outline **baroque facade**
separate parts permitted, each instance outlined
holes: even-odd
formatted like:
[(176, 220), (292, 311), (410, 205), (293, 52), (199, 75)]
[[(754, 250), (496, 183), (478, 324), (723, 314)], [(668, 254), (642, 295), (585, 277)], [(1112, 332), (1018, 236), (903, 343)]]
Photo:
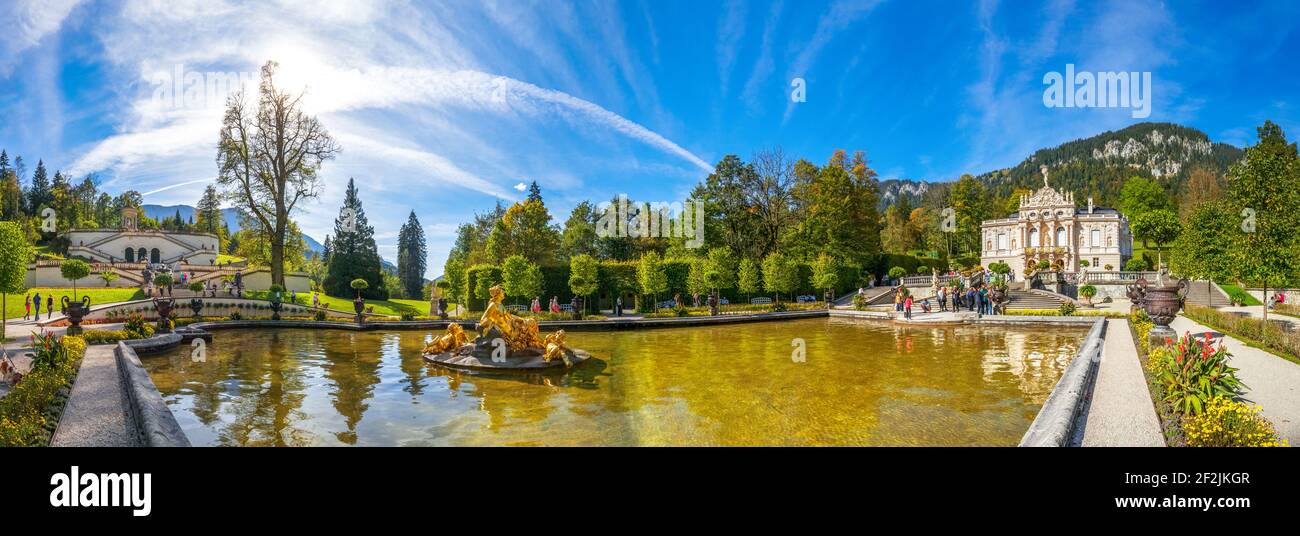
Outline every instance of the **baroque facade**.
[(1086, 207), (1077, 207), (1072, 192), (1060, 192), (1048, 185), (1047, 170), (1043, 167), (1044, 186), (1033, 194), (1021, 196), (1019, 210), (1006, 218), (983, 221), (981, 228), (981, 264), (986, 266), (994, 262), (1006, 262), (1016, 274), (1025, 274), (1025, 268), (1045, 260), (1062, 271), (1077, 272), (1083, 267), (1081, 261), (1087, 261), (1089, 271), (1119, 271), (1132, 255), (1132, 237), (1127, 219), (1118, 210), (1094, 206), (1092, 199), (1088, 198)]
[(81, 257), (93, 262), (116, 263), (137, 263), (197, 265), (213, 265), (219, 252), (218, 236), (210, 234), (138, 229), (138, 224), (140, 213), (138, 209), (127, 207), (122, 210), (122, 224), (120, 229), (75, 229), (65, 233), (69, 242), (68, 257)]

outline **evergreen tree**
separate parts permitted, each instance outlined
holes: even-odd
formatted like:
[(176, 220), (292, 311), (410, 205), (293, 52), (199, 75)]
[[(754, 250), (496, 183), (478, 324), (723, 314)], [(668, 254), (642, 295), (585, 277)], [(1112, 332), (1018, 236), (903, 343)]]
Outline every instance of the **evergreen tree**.
[(52, 199), (51, 188), (45, 167), (42, 160), (38, 160), (38, 164), (32, 176), (32, 182), (27, 192), (28, 215), (38, 215), (42, 207), (48, 207)]
[(196, 231), (220, 236), (224, 222), (221, 210), (221, 201), (216, 186), (208, 185), (196, 206), (195, 211), (196, 217), (194, 227)]
[(406, 297), (416, 299), (422, 295), (422, 290), (427, 261), (427, 247), (423, 230), (414, 212), (410, 211), (407, 223), (403, 225), (399, 233), (398, 248), (397, 274)]
[(327, 294), (339, 297), (347, 297), (353, 294), (350, 284), (354, 279), (364, 279), (368, 284), (368, 288), (362, 290), (362, 296), (368, 299), (387, 300), (389, 293), (382, 278), (382, 263), (377, 251), (373, 228), (369, 225), (353, 179), (350, 178), (340, 216), (336, 218), (329, 267), (324, 286)]
[(541, 202), (542, 198), (539, 186), (536, 181), (532, 181), (529, 187), (529, 193), (526, 201), (532, 201)]

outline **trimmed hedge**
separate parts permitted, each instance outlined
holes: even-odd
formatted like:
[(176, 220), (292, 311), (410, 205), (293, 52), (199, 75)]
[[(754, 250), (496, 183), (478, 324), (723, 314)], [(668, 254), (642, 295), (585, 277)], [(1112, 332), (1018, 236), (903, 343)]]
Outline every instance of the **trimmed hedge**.
[[(625, 309), (633, 310), (642, 301), (648, 302), (649, 296), (640, 297), (636, 261), (601, 261), (598, 265), (598, 290), (591, 304), (604, 308), (610, 307), (616, 296), (623, 296)], [(465, 280), (470, 296), (461, 298), (470, 311), (481, 311), (486, 307), (487, 288), (502, 281), (500, 266), (480, 264), (467, 268)], [(554, 295), (562, 305), (569, 303), (573, 296), (568, 284), (570, 269), (568, 265), (540, 266), (543, 278), (542, 300), (544, 305)], [(662, 264), (667, 276), (669, 290), (657, 298), (661, 301), (671, 300), (676, 293), (681, 293), (685, 301), (690, 301), (687, 282), (690, 266), (689, 259), (666, 259)], [(854, 264), (837, 268), (838, 282), (835, 291), (837, 296), (858, 288), (863, 282), (863, 270)], [(809, 294), (821, 298), (823, 289), (813, 288), (809, 281), (812, 271), (809, 263), (799, 262), (800, 287), (795, 291), (796, 295)], [(736, 288), (720, 290), (720, 295), (735, 304), (746, 299)], [(921, 265), (915, 257), (907, 257), (913, 260), (914, 266)], [(771, 292), (762, 292), (755, 296), (770, 296)], [(512, 303), (516, 297), (509, 296), (506, 303)], [(489, 281), (480, 287), (481, 280)]]

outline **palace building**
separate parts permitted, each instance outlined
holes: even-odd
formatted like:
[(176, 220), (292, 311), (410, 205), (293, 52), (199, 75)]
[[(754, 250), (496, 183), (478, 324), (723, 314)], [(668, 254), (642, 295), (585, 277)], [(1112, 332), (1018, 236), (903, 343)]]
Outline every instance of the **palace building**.
[(80, 257), (93, 262), (112, 263), (136, 263), (198, 265), (213, 265), (219, 253), (219, 238), (211, 234), (139, 229), (140, 210), (132, 207), (122, 208), (121, 229), (75, 229), (67, 232), (69, 257)]
[(1023, 274), (1026, 267), (1045, 260), (1062, 271), (1077, 272), (1082, 268), (1081, 261), (1088, 261), (1088, 271), (1122, 271), (1125, 262), (1132, 257), (1132, 237), (1127, 219), (1116, 209), (1094, 206), (1090, 197), (1086, 207), (1077, 207), (1072, 192), (1059, 192), (1048, 184), (1047, 171), (1045, 165), (1042, 169), (1044, 186), (1033, 194), (1021, 196), (1019, 210), (1006, 218), (983, 221), (981, 228), (981, 263), (984, 267), (995, 262), (1006, 262), (1016, 274)]

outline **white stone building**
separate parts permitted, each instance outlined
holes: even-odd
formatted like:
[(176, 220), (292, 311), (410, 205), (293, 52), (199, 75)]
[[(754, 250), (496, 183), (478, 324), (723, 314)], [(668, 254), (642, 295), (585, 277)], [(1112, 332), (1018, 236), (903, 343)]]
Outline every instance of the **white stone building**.
[(981, 227), (981, 264), (986, 266), (994, 262), (1006, 262), (1016, 274), (1024, 274), (1026, 266), (1045, 260), (1067, 272), (1078, 272), (1081, 268), (1081, 261), (1088, 261), (1088, 271), (1119, 271), (1132, 256), (1132, 237), (1127, 219), (1116, 209), (1095, 207), (1090, 197), (1086, 207), (1076, 207), (1073, 192), (1059, 192), (1048, 185), (1046, 168), (1044, 166), (1044, 187), (1031, 195), (1022, 196), (1019, 211), (1006, 218), (984, 221)]
[(111, 263), (153, 263), (197, 265), (214, 265), (219, 251), (219, 238), (211, 234), (154, 230), (142, 230), (138, 228), (139, 210), (129, 207), (122, 210), (122, 224), (120, 229), (75, 229), (65, 233), (69, 244), (67, 256), (84, 258), (94, 262)]

